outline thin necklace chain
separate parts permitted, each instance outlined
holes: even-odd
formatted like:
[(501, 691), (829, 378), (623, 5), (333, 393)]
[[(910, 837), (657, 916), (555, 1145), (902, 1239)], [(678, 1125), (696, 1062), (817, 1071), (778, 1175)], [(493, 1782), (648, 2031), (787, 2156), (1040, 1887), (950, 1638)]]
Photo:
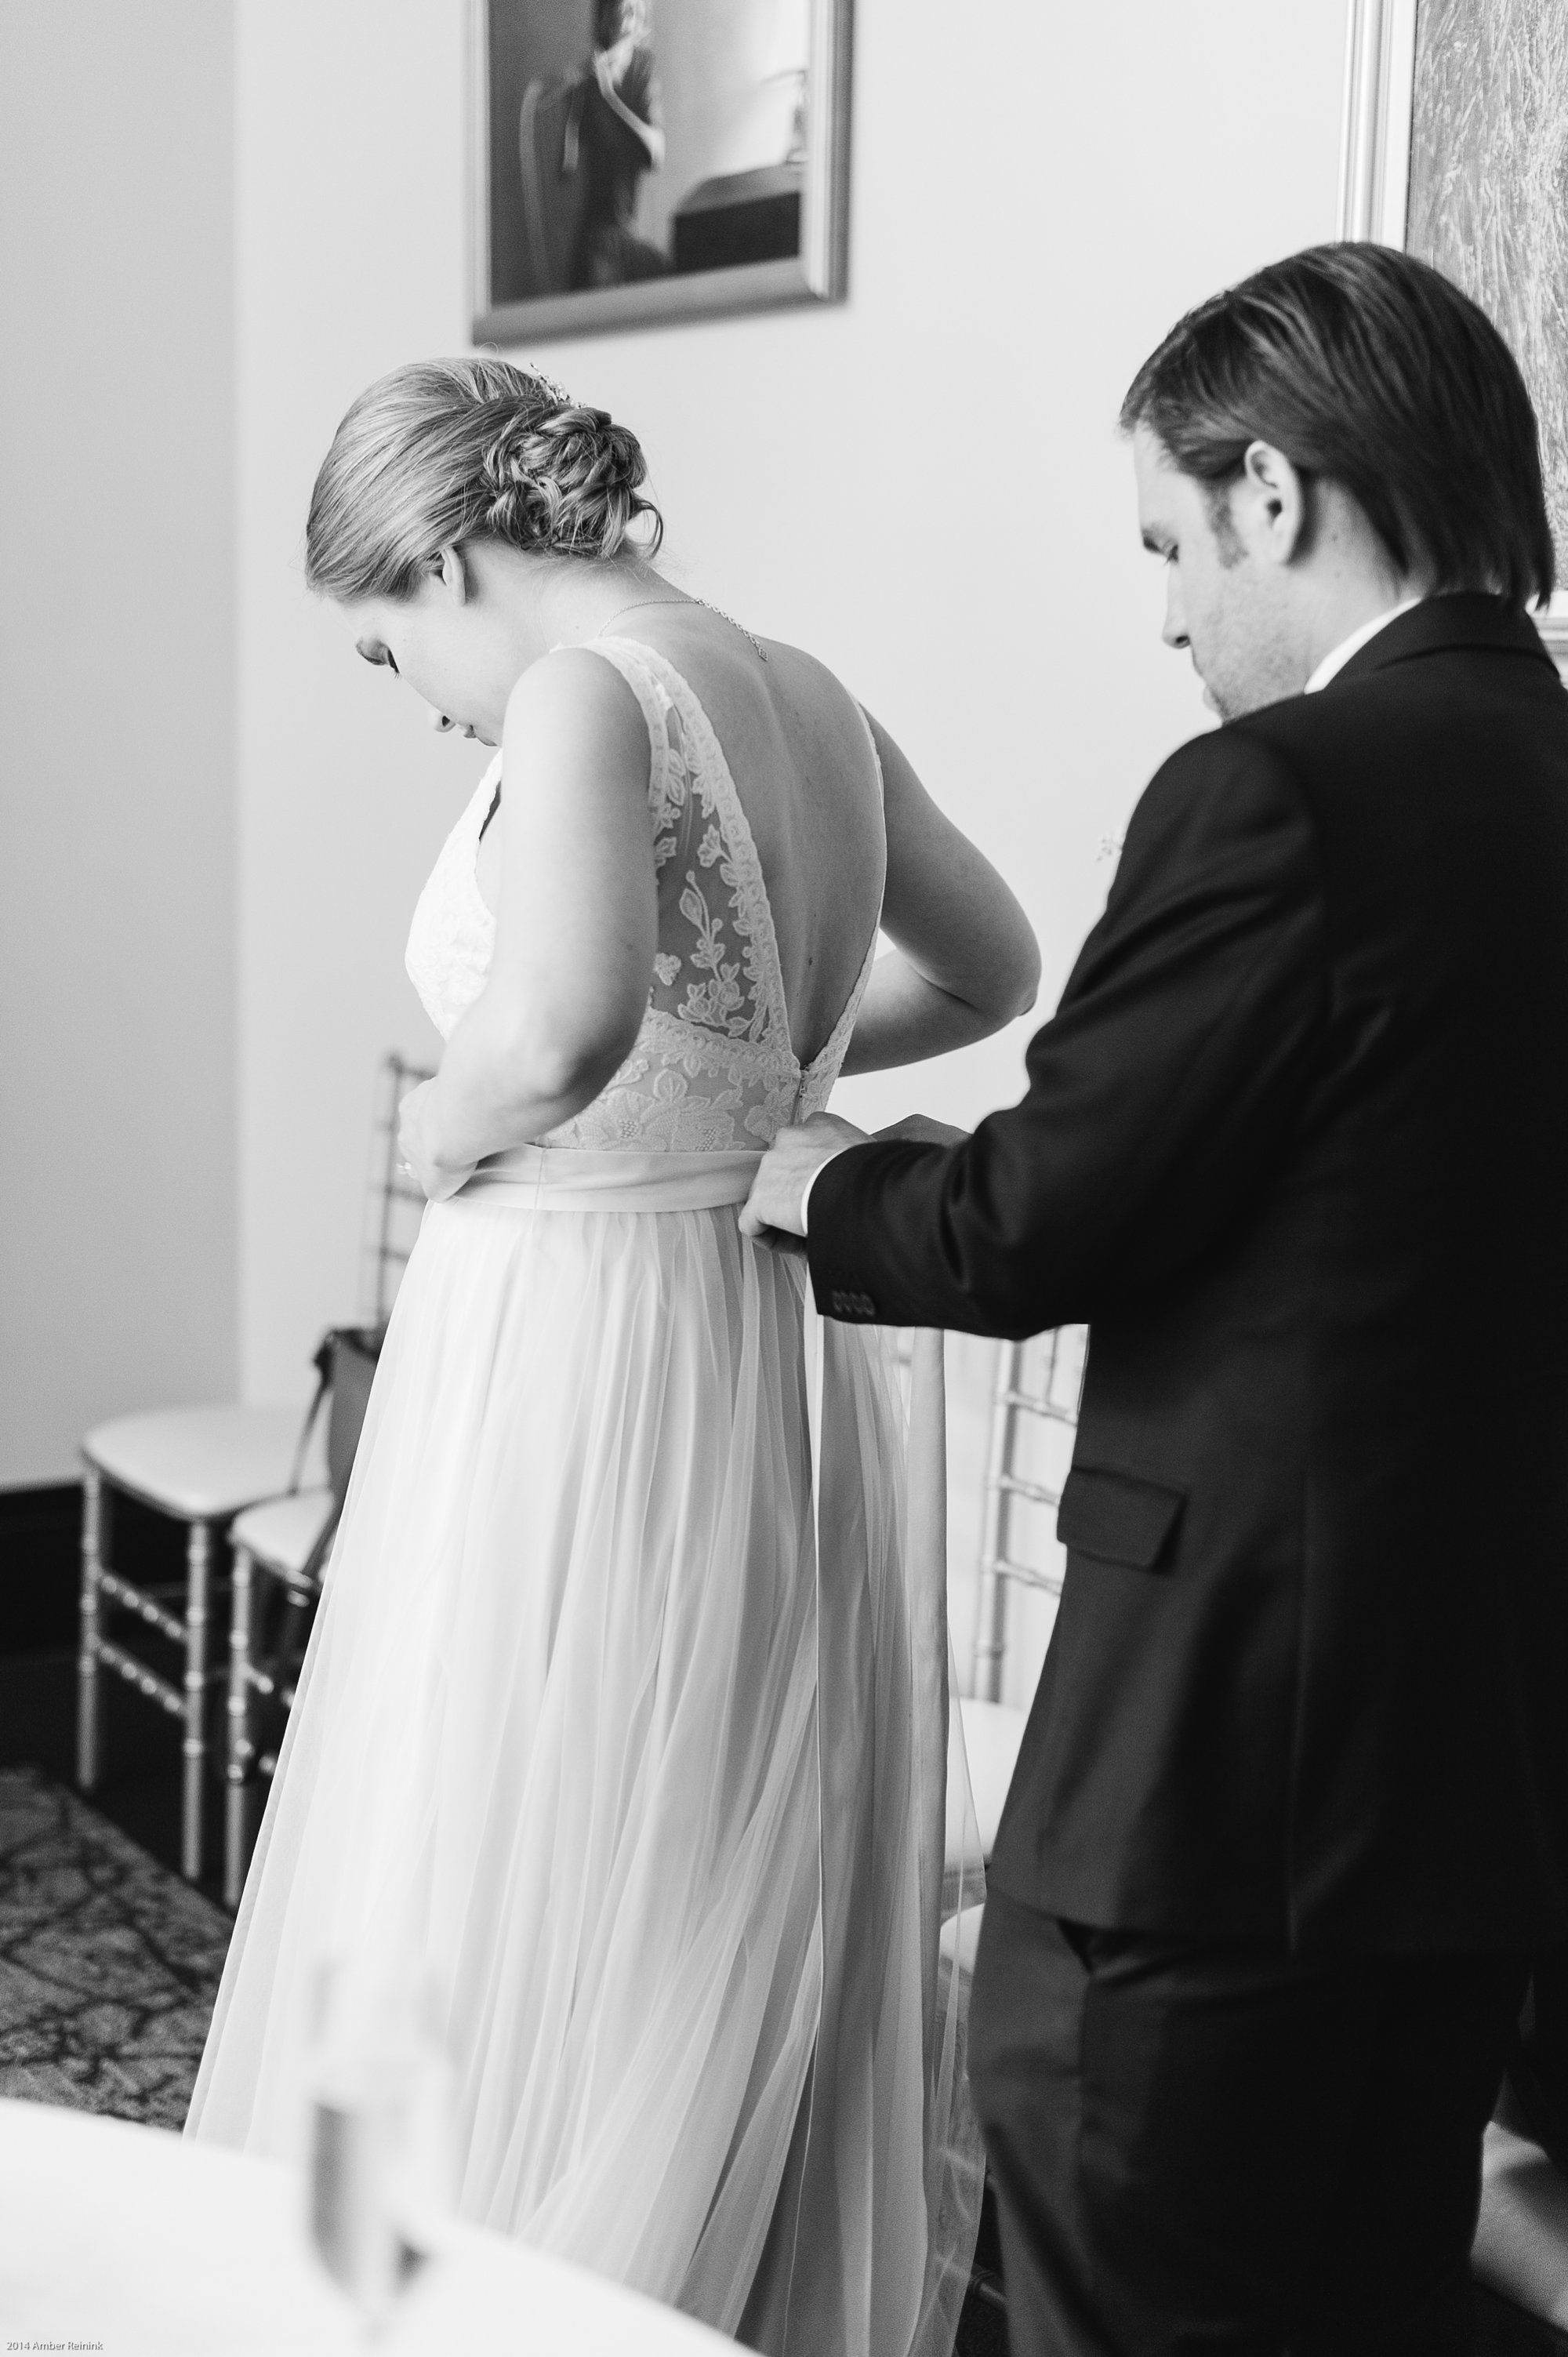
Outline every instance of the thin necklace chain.
[(760, 642), (749, 629), (705, 598), (686, 597), (635, 601), (617, 610), (601, 626), (596, 636), (605, 636), (611, 623), (628, 612), (658, 606), (679, 605), (697, 605), (714, 614), (747, 639), (761, 662), (766, 663), (768, 659)]

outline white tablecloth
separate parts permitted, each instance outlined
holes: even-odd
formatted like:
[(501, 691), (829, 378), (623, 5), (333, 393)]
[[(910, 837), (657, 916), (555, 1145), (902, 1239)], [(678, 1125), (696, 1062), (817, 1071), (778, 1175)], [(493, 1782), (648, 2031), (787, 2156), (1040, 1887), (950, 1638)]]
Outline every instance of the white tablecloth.
[(306, 2239), (302, 2182), (287, 2169), (103, 2116), (0, 2099), (0, 2327), (7, 2342), (130, 2357), (451, 2357), (514, 2351), (533, 2357), (713, 2357), (735, 2344), (618, 2287), (476, 2228), (453, 2226), (403, 2297), (389, 2328), (370, 2343), (353, 2307), (322, 2270)]
[[(365, 2357), (369, 2344), (356, 2312), (317, 2264), (305, 2233), (303, 2186), (286, 2169), (95, 2115), (0, 2099), (0, 2328), (6, 2340), (102, 2352), (104, 2357)], [(485, 2357), (483, 2352), (526, 2352), (529, 2357), (708, 2357), (735, 2344), (617, 2287), (477, 2229), (454, 2225), (372, 2347), (388, 2357)], [(1536, 2148), (1495, 2126), (1487, 2130), (1485, 2195), (1474, 2260), (1477, 2276), (1536, 2315), (1568, 2330), (1568, 2191)]]
[(1472, 2263), (1476, 2276), (1533, 2315), (1568, 2331), (1568, 2185), (1539, 2147), (1493, 2122), (1486, 2130), (1483, 2201)]

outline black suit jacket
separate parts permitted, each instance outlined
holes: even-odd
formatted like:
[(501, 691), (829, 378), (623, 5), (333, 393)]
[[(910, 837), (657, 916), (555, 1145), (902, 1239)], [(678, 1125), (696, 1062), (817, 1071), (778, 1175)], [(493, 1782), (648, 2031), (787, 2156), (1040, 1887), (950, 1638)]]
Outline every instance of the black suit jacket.
[(1134, 813), (1107, 908), (1028, 1057), (1029, 1092), (952, 1150), (874, 1144), (835, 1158), (813, 1187), (809, 1252), (817, 1300), (826, 1314), (1017, 1337), (1087, 1318), (1091, 1338), (1076, 1451), (1059, 1516), (1067, 1583), (994, 1855), (996, 1885), (1028, 1904), (1088, 1923), (1387, 1951), (1529, 1946), (1568, 1935), (1568, 699), (1532, 626), (1488, 597), (1432, 599), (1386, 626), (1323, 691), (1265, 708), (1187, 746), (1160, 770)]

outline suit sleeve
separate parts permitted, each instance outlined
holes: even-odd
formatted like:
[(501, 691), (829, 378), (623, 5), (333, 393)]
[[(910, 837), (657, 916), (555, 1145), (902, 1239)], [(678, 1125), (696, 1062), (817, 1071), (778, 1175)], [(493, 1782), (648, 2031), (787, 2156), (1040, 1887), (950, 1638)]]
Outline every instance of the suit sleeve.
[(1310, 815), (1286, 763), (1237, 724), (1187, 745), (1159, 770), (1134, 813), (1104, 916), (1086, 942), (1056, 1014), (1030, 1043), (1027, 1094), (953, 1148), (876, 1143), (843, 1152), (823, 1168), (811, 1192), (808, 1250), (816, 1300), (823, 1315), (1019, 1338), (1088, 1317), (1179, 1273), (1212, 1245), (1260, 1190), (1297, 1120), (1321, 1057), (1327, 1015), (1327, 963), (1320, 869)]

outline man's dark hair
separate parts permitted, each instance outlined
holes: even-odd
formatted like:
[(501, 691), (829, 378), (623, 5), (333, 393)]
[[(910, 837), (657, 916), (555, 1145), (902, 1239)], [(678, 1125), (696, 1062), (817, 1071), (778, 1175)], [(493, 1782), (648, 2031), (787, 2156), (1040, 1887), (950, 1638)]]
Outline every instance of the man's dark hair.
[(1267, 267), (1187, 314), (1140, 369), (1122, 404), (1122, 429), (1147, 426), (1180, 470), (1219, 490), (1240, 476), (1246, 447), (1259, 439), (1283, 451), (1305, 479), (1330, 479), (1354, 497), (1401, 571), (1430, 567), (1436, 590), (1482, 589), (1499, 593), (1517, 609), (1552, 592), (1555, 572), (1533, 407), (1519, 368), (1503, 338), (1480, 308), (1435, 269), (1380, 244), (1349, 242), (1313, 248)]

